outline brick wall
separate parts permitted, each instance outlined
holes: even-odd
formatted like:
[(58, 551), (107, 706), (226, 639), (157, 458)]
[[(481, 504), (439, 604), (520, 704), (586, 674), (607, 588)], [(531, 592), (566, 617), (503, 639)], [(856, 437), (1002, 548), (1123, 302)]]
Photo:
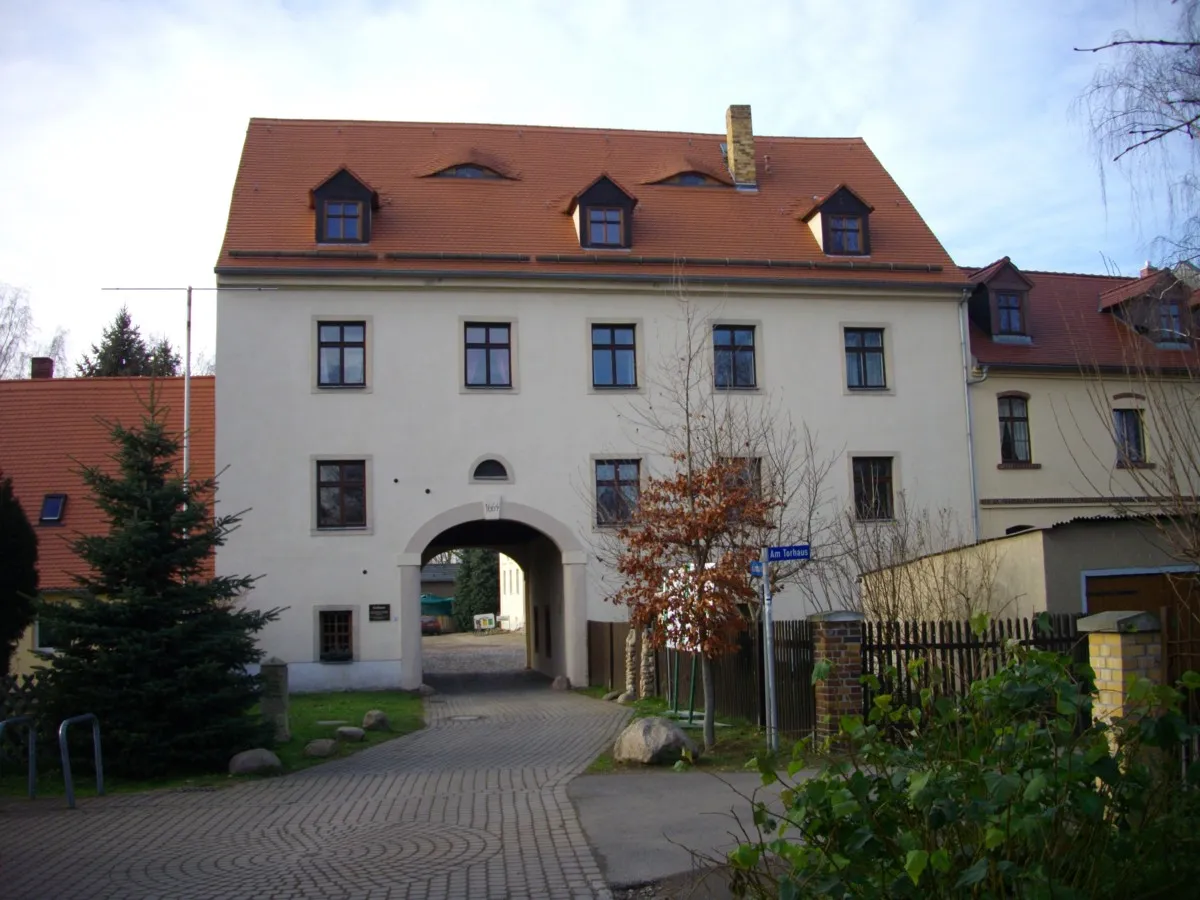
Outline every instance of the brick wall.
[(1093, 710), (1095, 717), (1106, 719), (1123, 716), (1125, 712), (1125, 690), (1129, 676), (1135, 674), (1157, 683), (1163, 683), (1163, 668), (1161, 634), (1157, 632), (1117, 633), (1092, 632), (1089, 636), (1090, 664), (1095, 672), (1098, 695)]
[(810, 617), (813, 630), (813, 658), (818, 662), (827, 661), (832, 665), (828, 677), (818, 682), (815, 687), (816, 730), (818, 739), (837, 735), (841, 717), (847, 715), (860, 715), (862, 711), (862, 686), (859, 680), (862, 672), (862, 655), (863, 619), (859, 613), (833, 612)]

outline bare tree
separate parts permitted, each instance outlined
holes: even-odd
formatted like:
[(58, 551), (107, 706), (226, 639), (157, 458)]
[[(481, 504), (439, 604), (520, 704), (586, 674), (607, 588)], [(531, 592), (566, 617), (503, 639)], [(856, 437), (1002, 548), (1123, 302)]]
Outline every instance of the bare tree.
[(23, 376), (29, 347), (34, 333), (34, 324), (27, 293), (24, 289), (0, 283), (0, 378), (6, 379), (17, 378)]
[(1174, 234), (1161, 239), (1166, 254), (1178, 259), (1194, 258), (1200, 249), (1200, 184), (1195, 175), (1200, 154), (1200, 60), (1200, 0), (1177, 0), (1175, 21), (1161, 34), (1136, 34), (1122, 29), (1103, 45), (1075, 50), (1100, 55), (1101, 61), (1093, 79), (1078, 101), (1087, 119), (1096, 152), (1102, 187), (1107, 191), (1108, 172), (1115, 171), (1128, 178), (1136, 201), (1149, 206), (1163, 195), (1170, 209)]

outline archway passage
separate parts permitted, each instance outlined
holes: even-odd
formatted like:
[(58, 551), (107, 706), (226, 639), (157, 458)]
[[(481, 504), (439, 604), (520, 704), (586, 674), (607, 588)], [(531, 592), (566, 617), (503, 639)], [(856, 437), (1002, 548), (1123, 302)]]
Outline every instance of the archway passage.
[[(539, 673), (544, 677), (567, 676), (575, 686), (587, 684), (585, 558), (570, 531), (551, 518), (516, 505), (488, 509), (472, 504), (439, 516), (418, 532), (401, 558), (401, 608), (402, 672), (405, 687), (418, 687), (424, 680), (427, 667), (431, 679), (450, 674), (459, 677), (475, 675), (477, 681), (497, 680), (516, 671)], [(504, 555), (519, 567), (522, 601), (519, 619), (519, 636), (474, 639), (468, 634), (439, 639), (421, 635), (421, 567), (445, 553), (480, 547)]]

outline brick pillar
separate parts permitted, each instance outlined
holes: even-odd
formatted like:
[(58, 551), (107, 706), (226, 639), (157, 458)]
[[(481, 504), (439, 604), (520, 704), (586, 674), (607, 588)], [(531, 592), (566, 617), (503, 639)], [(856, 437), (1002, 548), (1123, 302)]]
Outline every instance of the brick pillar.
[(272, 725), (276, 741), (283, 743), (290, 740), (290, 730), (288, 709), (289, 701), (288, 669), (287, 663), (273, 656), (261, 663), (261, 672), (263, 680), (263, 688), (260, 703), (261, 714), (266, 721)]
[(862, 671), (861, 651), (863, 635), (863, 615), (855, 612), (835, 611), (809, 616), (812, 628), (813, 656), (815, 663), (827, 660), (832, 664), (829, 676), (815, 685), (815, 705), (816, 735), (818, 740), (838, 735), (841, 716), (861, 714), (863, 699), (860, 678)]
[(1096, 675), (1097, 696), (1093, 708), (1094, 718), (1108, 720), (1124, 716), (1127, 682), (1130, 675), (1137, 675), (1162, 684), (1165, 677), (1159, 618), (1152, 613), (1133, 611), (1112, 611), (1082, 618), (1078, 623), (1078, 631), (1088, 634), (1090, 664)]

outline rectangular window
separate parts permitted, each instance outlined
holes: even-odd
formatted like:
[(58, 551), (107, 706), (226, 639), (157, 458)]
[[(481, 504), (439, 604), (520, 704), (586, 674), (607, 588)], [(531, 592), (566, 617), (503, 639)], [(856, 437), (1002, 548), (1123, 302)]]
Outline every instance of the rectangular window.
[(67, 495), (63, 493), (51, 493), (44, 496), (39, 515), (39, 524), (57, 524), (62, 523)]
[(1023, 397), (998, 397), (1001, 447), (1001, 463), (1031, 463), (1031, 448), (1027, 402)]
[(362, 205), (358, 202), (334, 201), (325, 201), (324, 237), (325, 241), (360, 241), (362, 236), (361, 221)]
[(51, 652), (64, 646), (62, 639), (57, 633), (52, 626), (44, 622), (40, 618), (36, 620), (35, 643), (35, 649), (42, 652)]
[(829, 226), (830, 254), (861, 254), (863, 250), (861, 235), (861, 218), (856, 216), (831, 216)]
[(596, 519), (598, 525), (619, 525), (629, 522), (637, 505), (640, 492), (640, 460), (596, 460), (595, 465)]
[(588, 241), (590, 246), (622, 246), (623, 242), (622, 233), (622, 210), (618, 208), (604, 208), (590, 207), (588, 211)]
[(997, 293), (997, 333), (1003, 335), (1025, 335), (1025, 330), (1023, 325), (1021, 295), (1017, 293), (1007, 292)]
[(318, 386), (323, 387), (365, 387), (365, 322), (318, 322)]
[(1163, 302), (1160, 307), (1160, 329), (1165, 337), (1180, 337), (1184, 336), (1180, 305), (1176, 302)]
[(321, 662), (347, 662), (353, 660), (352, 628), (352, 610), (323, 610), (319, 612), (320, 648), (319, 657)]
[(762, 459), (758, 457), (728, 457), (721, 460), (725, 464), (736, 464), (740, 470), (735, 479), (735, 483), (739, 485), (749, 485), (754, 496), (762, 497)]
[(855, 513), (857, 518), (864, 521), (893, 519), (893, 499), (892, 469), (893, 461), (891, 457), (855, 457), (853, 461), (853, 482)]
[(715, 387), (720, 388), (752, 388), (756, 386), (755, 343), (755, 326), (740, 326), (718, 325), (713, 327)]
[(877, 390), (886, 389), (886, 377), (884, 351), (884, 333), (882, 329), (860, 328), (846, 328), (844, 333), (847, 379), (847, 387), (853, 390)]
[(467, 387), (511, 387), (511, 326), (507, 323), (494, 324), (488, 323), (467, 323), (465, 327), (465, 377)]
[(1145, 450), (1143, 433), (1142, 412), (1136, 409), (1118, 409), (1113, 411), (1114, 433), (1117, 449), (1117, 465), (1137, 465), (1145, 462)]
[(321, 461), (316, 464), (318, 501), (317, 506), (317, 527), (324, 529), (351, 528), (362, 528), (366, 526), (365, 461)]
[(592, 325), (592, 336), (593, 386), (598, 388), (633, 387), (637, 385), (635, 350), (635, 325)]

